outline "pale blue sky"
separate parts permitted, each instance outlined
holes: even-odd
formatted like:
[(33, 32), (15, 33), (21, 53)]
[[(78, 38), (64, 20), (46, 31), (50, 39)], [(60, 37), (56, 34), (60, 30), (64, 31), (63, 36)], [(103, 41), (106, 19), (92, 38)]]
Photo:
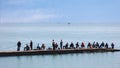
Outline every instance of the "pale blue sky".
[(119, 23), (120, 21), (120, 0), (0, 0), (0, 23), (24, 23), (35, 22), (40, 23), (45, 22), (43, 23), (47, 22), (50, 23), (48, 22), (60, 23), (67, 22), (84, 23), (84, 22), (87, 23), (105, 23), (103, 22), (108, 23), (112, 22), (115, 23)]

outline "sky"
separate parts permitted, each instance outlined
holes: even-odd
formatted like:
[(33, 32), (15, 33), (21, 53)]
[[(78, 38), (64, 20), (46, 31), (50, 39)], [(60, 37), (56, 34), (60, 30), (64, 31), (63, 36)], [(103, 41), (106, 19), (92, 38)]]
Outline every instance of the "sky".
[(120, 21), (120, 0), (0, 0), (0, 23), (48, 23), (52, 22), (57, 23), (71, 22), (78, 23), (99, 23), (103, 22), (108, 23), (119, 23)]

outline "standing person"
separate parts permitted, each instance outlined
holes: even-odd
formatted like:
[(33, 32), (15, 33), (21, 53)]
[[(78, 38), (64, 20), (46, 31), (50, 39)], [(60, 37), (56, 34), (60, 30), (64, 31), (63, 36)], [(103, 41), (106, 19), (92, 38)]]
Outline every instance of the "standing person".
[(111, 44), (112, 49), (114, 49), (114, 43)]
[(53, 39), (52, 44), (53, 50), (55, 50), (55, 43)]
[(33, 44), (32, 39), (30, 42), (30, 47), (32, 51), (33, 48)]
[(20, 51), (21, 43), (19, 40), (17, 43), (17, 51)]
[(60, 47), (62, 50), (63, 45), (63, 41), (61, 39), (60, 43)]

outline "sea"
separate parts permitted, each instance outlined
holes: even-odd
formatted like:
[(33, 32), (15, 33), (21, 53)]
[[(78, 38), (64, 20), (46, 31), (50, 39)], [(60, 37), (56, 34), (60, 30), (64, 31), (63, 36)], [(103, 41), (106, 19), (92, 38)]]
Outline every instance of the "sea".
[[(83, 41), (85, 43), (85, 47), (87, 47), (88, 42), (92, 43), (94, 42), (98, 42), (100, 45), (102, 42), (110, 44), (109, 45), (109, 47), (111, 47), (111, 43), (114, 43), (116, 49), (120, 49), (120, 24), (118, 23), (68, 23), (41, 23), (0, 23), (0, 52), (5, 51), (16, 51), (17, 49), (17, 42), (20, 41), (21, 41), (22, 45), (21, 46), (21, 51), (23, 50), (27, 43), (28, 44), (29, 44), (31, 39), (33, 42), (33, 48), (35, 49), (39, 43), (40, 46), (44, 43), (46, 47), (46, 48), (51, 47), (52, 47), (52, 40), (54, 40), (59, 46), (60, 40), (63, 40), (63, 45), (65, 45), (68, 41), (69, 45), (72, 41), (75, 45), (77, 41), (78, 43), (79, 41), (80, 46)], [(106, 52), (102, 53), (98, 52), (100, 53), (81, 53), (65, 54), (47, 55), (40, 55), (22, 56), (16, 56), (0, 57), (0, 68), (120, 68), (120, 52)]]

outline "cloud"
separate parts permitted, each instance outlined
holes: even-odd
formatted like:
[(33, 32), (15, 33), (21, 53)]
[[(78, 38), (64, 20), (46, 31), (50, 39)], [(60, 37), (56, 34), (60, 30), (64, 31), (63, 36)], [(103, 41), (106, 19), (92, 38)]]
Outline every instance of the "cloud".
[(52, 10), (50, 11), (51, 10), (47, 11), (49, 10), (38, 9), (26, 10), (28, 9), (24, 10), (19, 9), (21, 10), (16, 10), (12, 11), (14, 10), (4, 12), (4, 11), (0, 13), (0, 22), (3, 23), (12, 23), (23, 22), (21, 23), (28, 22), (45, 22), (51, 20), (53, 20), (61, 16), (59, 15), (53, 11)]
[(0, 7), (0, 11), (1, 9), (0, 14), (0, 23), (12, 23), (23, 22), (21, 23), (30, 22), (45, 22), (52, 21), (61, 17), (61, 15), (54, 9), (48, 7), (46, 8), (40, 6), (45, 6), (40, 4), (41, 3), (42, 3), (46, 1), (47, 0), (28, 0), (30, 1), (26, 0), (6, 0), (4, 1), (0, 0), (0, 5), (1, 3)]

